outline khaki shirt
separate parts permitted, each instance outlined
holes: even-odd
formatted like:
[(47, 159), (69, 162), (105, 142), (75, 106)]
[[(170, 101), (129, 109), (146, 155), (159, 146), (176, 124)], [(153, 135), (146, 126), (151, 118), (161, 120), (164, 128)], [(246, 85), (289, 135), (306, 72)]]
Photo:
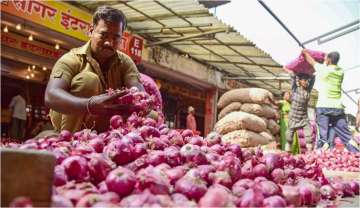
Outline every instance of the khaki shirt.
[(110, 62), (108, 71), (104, 74), (101, 69), (97, 61), (91, 56), (90, 40), (84, 46), (70, 50), (69, 52), (65, 54), (57, 61), (52, 70), (51, 77), (54, 78), (60, 78), (66, 81), (70, 85), (72, 80), (74, 76), (83, 71), (86, 70), (96, 73), (99, 77), (102, 87), (102, 92), (108, 88), (119, 89), (125, 86), (125, 80), (130, 80), (135, 79), (139, 81), (139, 73), (134, 63), (129, 56), (119, 51), (113, 56)]

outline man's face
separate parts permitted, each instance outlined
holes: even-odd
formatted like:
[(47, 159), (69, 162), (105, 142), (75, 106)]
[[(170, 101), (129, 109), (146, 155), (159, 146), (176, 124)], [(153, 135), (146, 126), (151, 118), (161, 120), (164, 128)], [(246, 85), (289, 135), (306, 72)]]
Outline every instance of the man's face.
[(330, 60), (327, 56), (326, 54), (324, 61), (325, 66), (326, 65), (330, 65), (331, 64)]
[(91, 34), (91, 49), (95, 56), (102, 59), (107, 59), (114, 55), (120, 43), (123, 32), (122, 27), (123, 27), (122, 22), (118, 23), (106, 22), (102, 19), (98, 21), (97, 25), (94, 25), (92, 29), (90, 30)]

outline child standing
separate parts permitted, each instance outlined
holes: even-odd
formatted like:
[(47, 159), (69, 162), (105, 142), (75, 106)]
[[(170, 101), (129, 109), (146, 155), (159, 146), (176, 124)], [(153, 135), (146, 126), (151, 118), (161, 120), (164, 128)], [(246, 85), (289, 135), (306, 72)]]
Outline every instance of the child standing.
[[(310, 98), (311, 91), (313, 87), (315, 80), (315, 76), (311, 75), (303, 74), (296, 74), (291, 73), (292, 85), (291, 83), (292, 89), (292, 98), (291, 107), (289, 115), (288, 127), (286, 137), (287, 142), (285, 146), (285, 150), (289, 152), (291, 151), (293, 142), (294, 136), (298, 129), (303, 128), (305, 140), (306, 140), (306, 147), (307, 151), (311, 151), (313, 149), (312, 134), (312, 129), (309, 122), (307, 109)], [(296, 145), (299, 145), (298, 141)]]

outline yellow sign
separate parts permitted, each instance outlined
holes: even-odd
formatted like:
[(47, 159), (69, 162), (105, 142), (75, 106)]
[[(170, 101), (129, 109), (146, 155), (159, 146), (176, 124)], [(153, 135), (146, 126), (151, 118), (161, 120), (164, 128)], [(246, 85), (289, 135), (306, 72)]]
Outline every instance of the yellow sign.
[(66, 3), (57, 1), (45, 1), (23, 0), (6, 0), (1, 2), (1, 12), (5, 12), (22, 18), (36, 23), (73, 37), (83, 41), (87, 41), (89, 39), (87, 34), (91, 24), (92, 19), (92, 15)]

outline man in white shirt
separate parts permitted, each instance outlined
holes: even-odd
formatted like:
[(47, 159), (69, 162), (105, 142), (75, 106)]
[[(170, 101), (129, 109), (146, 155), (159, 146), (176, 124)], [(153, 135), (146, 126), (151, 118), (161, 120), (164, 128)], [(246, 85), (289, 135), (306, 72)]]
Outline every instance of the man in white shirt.
[(24, 98), (24, 94), (23, 90), (19, 89), (18, 88), (17, 95), (13, 97), (9, 105), (9, 107), (12, 113), (12, 117), (9, 135), (11, 139), (12, 138), (19, 139), (24, 139), (25, 134), (26, 118), (27, 120), (26, 111), (26, 102)]

